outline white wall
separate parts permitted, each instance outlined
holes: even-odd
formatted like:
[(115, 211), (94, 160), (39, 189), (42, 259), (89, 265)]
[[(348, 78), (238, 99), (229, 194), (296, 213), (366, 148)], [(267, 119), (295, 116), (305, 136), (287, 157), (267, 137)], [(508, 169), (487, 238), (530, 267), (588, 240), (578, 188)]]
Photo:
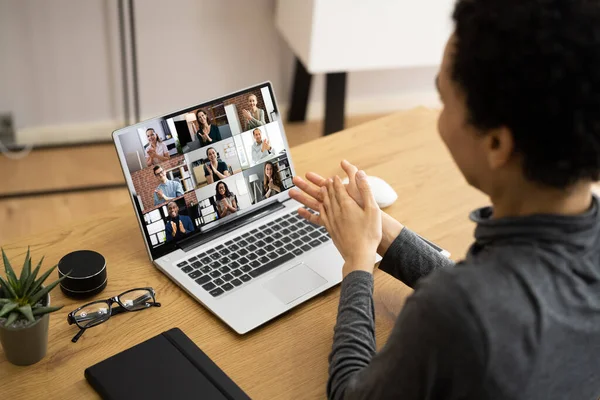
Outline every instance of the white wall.
[(68, 0), (39, 1), (35, 0), (0, 0), (0, 56), (2, 60), (0, 74), (0, 110), (14, 112), (16, 128), (22, 127), (94, 122), (114, 117), (114, 105), (112, 100), (113, 82), (110, 72), (109, 42), (106, 38), (105, 10), (106, 4), (104, 0), (90, 0), (84, 1)]
[[(20, 142), (44, 142), (89, 139), (108, 139), (111, 131), (121, 126), (123, 117), (116, 0), (0, 0), (0, 112), (13, 112)], [(185, 107), (265, 80), (272, 80), (278, 101), (284, 110), (289, 98), (293, 72), (293, 55), (276, 30), (273, 20), (275, 0), (142, 0), (136, 0), (136, 15), (141, 114), (144, 119)], [(438, 104), (433, 84), (437, 67), (349, 73), (347, 111), (348, 115), (384, 112), (421, 105), (434, 106)], [(324, 88), (322, 76), (315, 76), (310, 98), (309, 119), (322, 117)]]

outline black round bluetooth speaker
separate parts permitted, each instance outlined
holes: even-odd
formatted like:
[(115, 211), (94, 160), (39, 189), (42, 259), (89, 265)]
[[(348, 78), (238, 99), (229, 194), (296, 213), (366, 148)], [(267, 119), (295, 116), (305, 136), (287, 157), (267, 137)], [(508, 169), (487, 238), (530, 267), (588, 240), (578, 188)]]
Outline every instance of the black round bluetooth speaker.
[(59, 277), (67, 276), (61, 281), (60, 285), (63, 292), (68, 297), (80, 299), (91, 297), (99, 293), (106, 287), (107, 283), (106, 261), (102, 255), (94, 251), (88, 250), (82, 250), (68, 253), (59, 261), (58, 265)]

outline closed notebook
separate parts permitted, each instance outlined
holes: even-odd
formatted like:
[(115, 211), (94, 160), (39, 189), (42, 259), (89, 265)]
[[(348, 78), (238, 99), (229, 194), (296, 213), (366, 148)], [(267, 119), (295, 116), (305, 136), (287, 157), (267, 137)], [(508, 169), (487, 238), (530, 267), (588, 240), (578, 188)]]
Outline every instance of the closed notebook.
[(90, 384), (103, 399), (117, 400), (122, 399), (132, 400), (137, 399), (149, 400), (154, 399), (223, 399), (236, 400), (249, 398), (223, 371), (178, 328), (174, 328), (111, 357), (85, 370), (85, 377)]

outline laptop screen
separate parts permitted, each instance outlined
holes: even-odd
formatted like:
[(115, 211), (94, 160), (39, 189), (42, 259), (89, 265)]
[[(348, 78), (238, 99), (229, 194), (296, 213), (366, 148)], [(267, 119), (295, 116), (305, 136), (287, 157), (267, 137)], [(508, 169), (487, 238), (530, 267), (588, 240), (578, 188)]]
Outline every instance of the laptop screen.
[(153, 257), (157, 258), (174, 250), (179, 241), (208, 232), (240, 217), (250, 211), (286, 195), (287, 190), (292, 187), (293, 167), (289, 158), (289, 150), (270, 83), (265, 83), (256, 87), (158, 118), (152, 119), (115, 132), (115, 142), (136, 210)]

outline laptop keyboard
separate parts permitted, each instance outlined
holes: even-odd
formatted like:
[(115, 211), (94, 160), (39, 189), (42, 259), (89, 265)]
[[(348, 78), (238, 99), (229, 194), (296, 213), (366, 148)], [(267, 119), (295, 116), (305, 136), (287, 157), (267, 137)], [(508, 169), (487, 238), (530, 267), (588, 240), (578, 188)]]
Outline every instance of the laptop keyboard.
[(324, 227), (320, 227), (305, 220), (295, 211), (241, 235), (225, 243), (177, 264), (180, 269), (205, 290), (215, 297), (247, 283), (267, 272), (329, 241), (330, 237)]

